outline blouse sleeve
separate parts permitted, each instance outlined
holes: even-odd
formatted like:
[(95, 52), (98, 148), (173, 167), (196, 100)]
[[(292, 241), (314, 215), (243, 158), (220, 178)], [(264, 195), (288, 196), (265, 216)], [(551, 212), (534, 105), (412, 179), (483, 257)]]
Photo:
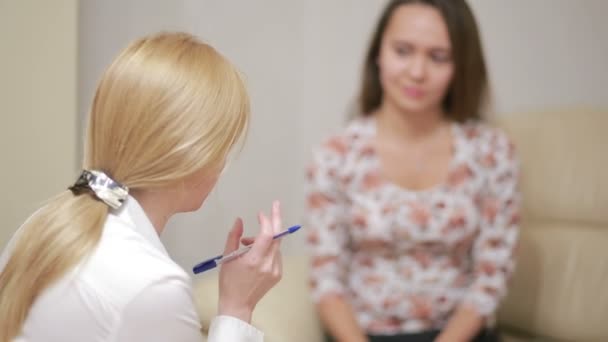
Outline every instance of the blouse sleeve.
[(237, 318), (229, 316), (217, 316), (212, 320), (209, 332), (208, 342), (222, 342), (226, 341), (251, 342), (263, 342), (263, 333), (251, 325)]
[(485, 143), (479, 162), (487, 172), (486, 188), (480, 199), (481, 218), (479, 235), (474, 243), (473, 252), (474, 273), (475, 277), (464, 300), (465, 305), (473, 308), (481, 315), (485, 317), (493, 314), (496, 310), (500, 301), (506, 294), (508, 280), (513, 273), (515, 264), (514, 255), (518, 239), (521, 197), (518, 189), (519, 175), (519, 165), (514, 146), (504, 133), (497, 131), (490, 134), (489, 142)]
[(307, 169), (306, 198), (306, 220), (308, 233), (307, 242), (311, 256), (310, 286), (313, 299), (316, 303), (328, 294), (343, 295), (345, 288), (345, 283), (347, 272), (347, 263), (350, 254), (349, 243), (350, 239), (345, 220), (347, 201), (343, 192), (340, 173), (343, 169), (347, 148), (346, 143), (337, 137), (327, 142), (314, 152), (312, 161)]

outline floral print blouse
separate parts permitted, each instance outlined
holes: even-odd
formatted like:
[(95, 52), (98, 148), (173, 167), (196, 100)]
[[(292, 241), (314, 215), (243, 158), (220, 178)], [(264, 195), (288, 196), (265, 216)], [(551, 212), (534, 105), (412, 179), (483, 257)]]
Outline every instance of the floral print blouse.
[(307, 171), (307, 243), (312, 254), (310, 284), (313, 300), (318, 301), (327, 294), (341, 295), (351, 304), (360, 325), (370, 334), (396, 334), (442, 328), (455, 310), (462, 305), (470, 307), (484, 317), (491, 318), (506, 290), (507, 281), (514, 268), (514, 252), (517, 243), (520, 215), (520, 196), (518, 190), (519, 167), (513, 145), (503, 132), (482, 123), (452, 123), (453, 150), (447, 179), (439, 185), (422, 191), (410, 191), (383, 178), (379, 158), (372, 143), (376, 132), (375, 118), (371, 117), (353, 120), (343, 132), (328, 139), (313, 153), (313, 160)]

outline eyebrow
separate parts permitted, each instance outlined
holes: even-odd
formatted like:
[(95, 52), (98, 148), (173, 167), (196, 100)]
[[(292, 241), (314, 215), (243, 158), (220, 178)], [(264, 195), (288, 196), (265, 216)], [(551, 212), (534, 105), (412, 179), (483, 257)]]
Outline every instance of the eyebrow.
[[(418, 45), (409, 41), (401, 39), (393, 39), (391, 42), (392, 45)], [(432, 50), (439, 50), (447, 52), (451, 52), (452, 51), (451, 47), (441, 46), (431, 46), (427, 49)]]

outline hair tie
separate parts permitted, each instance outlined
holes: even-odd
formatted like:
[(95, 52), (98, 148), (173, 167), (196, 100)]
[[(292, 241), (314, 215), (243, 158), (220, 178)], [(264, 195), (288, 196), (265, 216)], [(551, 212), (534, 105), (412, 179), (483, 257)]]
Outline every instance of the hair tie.
[(91, 193), (98, 199), (102, 201), (110, 207), (114, 209), (120, 208), (123, 204), (128, 196), (129, 189), (125, 186), (109, 177), (108, 175), (101, 171), (95, 170), (83, 170), (76, 182), (72, 186), (68, 188), (75, 195), (79, 195), (86, 192)]

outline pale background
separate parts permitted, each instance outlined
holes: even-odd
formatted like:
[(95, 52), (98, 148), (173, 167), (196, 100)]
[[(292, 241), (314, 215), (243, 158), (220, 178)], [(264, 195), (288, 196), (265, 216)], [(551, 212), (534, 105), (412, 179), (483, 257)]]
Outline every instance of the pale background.
[(26, 217), (45, 200), (62, 190), (73, 181), (76, 173), (77, 81), (77, 19), (78, 15), (77, 0), (44, 1), (28, 0), (0, 0), (0, 246), (4, 247), (5, 243)]
[[(247, 233), (254, 234), (257, 230), (255, 216), (258, 210), (268, 210), (273, 199), (283, 201), (285, 226), (302, 222), (303, 192), (303, 172), (311, 147), (343, 123), (356, 95), (363, 53), (380, 10), (387, 1), (373, 0), (182, 0), (178, 1), (122, 0), (58, 0), (53, 2), (29, 0), (0, 0), (0, 146), (2, 165), (0, 177), (2, 196), (0, 222), (0, 247), (40, 202), (68, 186), (76, 176), (80, 158), (83, 123), (96, 82), (105, 66), (126, 43), (139, 36), (161, 30), (187, 30), (210, 42), (243, 70), (247, 77), (253, 105), (253, 120), (246, 146), (201, 210), (173, 218), (163, 237), (169, 251), (182, 266), (189, 269), (196, 261), (222, 251), (225, 236), (234, 218), (240, 215), (245, 219)], [(606, 88), (608, 81), (608, 21), (608, 0), (469, 0), (480, 24), (494, 90), (496, 110), (499, 115), (546, 108), (581, 105), (608, 107)], [(284, 241), (283, 250), (286, 254), (303, 253), (304, 234), (298, 233)]]

